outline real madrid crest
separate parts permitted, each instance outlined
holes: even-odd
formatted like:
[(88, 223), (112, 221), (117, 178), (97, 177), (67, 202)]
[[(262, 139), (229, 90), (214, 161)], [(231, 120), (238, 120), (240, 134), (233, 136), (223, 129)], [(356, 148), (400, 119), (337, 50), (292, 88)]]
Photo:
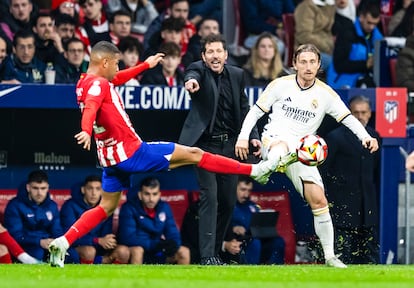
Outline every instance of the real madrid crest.
[(318, 107), (318, 103), (317, 99), (313, 99), (311, 103), (311, 105), (313, 109), (317, 109)]

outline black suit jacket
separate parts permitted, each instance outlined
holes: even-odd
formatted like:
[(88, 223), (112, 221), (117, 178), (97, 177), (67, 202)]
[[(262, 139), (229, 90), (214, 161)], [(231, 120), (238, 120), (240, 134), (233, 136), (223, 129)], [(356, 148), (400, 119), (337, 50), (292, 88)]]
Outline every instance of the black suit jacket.
[[(321, 174), (325, 182), (327, 198), (332, 205), (332, 213), (335, 226), (347, 228), (378, 226), (379, 217), (379, 195), (380, 149), (372, 154), (367, 149), (363, 147), (360, 140), (345, 126), (341, 125), (340, 127), (334, 130), (325, 136), (328, 147), (328, 156), (326, 161), (320, 168)], [(380, 138), (377, 132), (372, 128), (367, 126), (366, 128), (369, 134), (380, 142)]]
[[(198, 141), (200, 137), (209, 126), (211, 122), (214, 112), (217, 108), (219, 94), (216, 83), (210, 70), (201, 60), (190, 64), (185, 73), (184, 81), (191, 79), (197, 80), (200, 86), (200, 90), (194, 93), (190, 94), (192, 100), (191, 105), (191, 109), (184, 123), (179, 139), (179, 143), (190, 146), (192, 146)], [(235, 131), (240, 132), (243, 120), (250, 108), (247, 97), (244, 91), (245, 87), (244, 81), (243, 70), (237, 67), (229, 65), (225, 65), (230, 81), (233, 100), (233, 113), (236, 127), (234, 127)], [(260, 139), (256, 127), (251, 134), (251, 139)]]

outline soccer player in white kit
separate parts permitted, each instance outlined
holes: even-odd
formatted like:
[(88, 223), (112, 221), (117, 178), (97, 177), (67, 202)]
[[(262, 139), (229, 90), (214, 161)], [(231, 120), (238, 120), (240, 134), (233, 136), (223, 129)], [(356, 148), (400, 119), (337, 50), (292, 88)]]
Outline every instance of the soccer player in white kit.
[[(296, 74), (278, 78), (272, 81), (263, 92), (255, 104), (250, 110), (245, 119), (236, 144), (236, 155), (243, 159), (247, 159), (248, 149), (248, 142), (250, 131), (261, 117), (272, 109), (268, 123), (264, 128), (262, 136), (262, 155), (263, 159), (273, 160), (273, 167), (278, 167), (286, 165), (283, 171), (293, 183), (296, 189), (311, 207), (314, 218), (315, 231), (321, 242), (323, 248), (326, 265), (341, 268), (347, 267), (334, 253), (334, 231), (327, 200), (325, 195), (323, 181), (316, 166), (308, 166), (296, 161), (295, 152), (297, 144), (302, 137), (309, 134), (315, 134), (326, 114), (330, 115), (339, 122), (345, 125), (360, 139), (363, 146), (373, 152), (378, 149), (378, 143), (376, 139), (370, 136), (360, 122), (354, 117), (336, 92), (320, 80), (316, 78), (321, 62), (319, 50), (313, 44), (306, 44), (298, 47), (293, 58), (293, 64)], [(292, 159), (287, 163), (282, 163), (286, 159)]]

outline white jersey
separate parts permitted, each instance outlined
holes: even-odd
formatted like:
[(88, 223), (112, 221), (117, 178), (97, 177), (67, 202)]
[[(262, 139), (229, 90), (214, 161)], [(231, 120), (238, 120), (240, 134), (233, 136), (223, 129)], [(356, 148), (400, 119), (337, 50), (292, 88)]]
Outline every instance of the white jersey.
[(302, 137), (309, 134), (315, 134), (326, 114), (330, 115), (339, 122), (345, 117), (349, 115), (350, 111), (335, 91), (327, 85), (318, 79), (316, 79), (314, 85), (306, 89), (302, 89), (298, 84), (296, 80), (296, 75), (288, 75), (288, 76), (277, 78), (269, 84), (260, 96), (256, 103), (259, 108), (265, 112), (272, 111), (269, 117), (269, 122), (264, 128), (266, 134), (282, 137)]

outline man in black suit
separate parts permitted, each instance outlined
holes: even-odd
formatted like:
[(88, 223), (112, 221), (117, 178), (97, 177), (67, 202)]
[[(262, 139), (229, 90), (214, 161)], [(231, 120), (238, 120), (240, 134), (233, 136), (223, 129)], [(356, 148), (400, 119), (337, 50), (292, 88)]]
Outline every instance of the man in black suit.
[[(192, 98), (192, 107), (185, 122), (179, 139), (179, 143), (198, 147), (210, 152), (234, 158), (235, 154), (235, 145), (237, 137), (240, 131), (242, 122), (249, 109), (248, 99), (244, 91), (243, 69), (225, 64), (228, 54), (225, 41), (221, 35), (211, 34), (203, 39), (202, 46), (202, 60), (190, 64), (185, 73), (185, 88), (189, 91)], [(212, 173), (196, 168), (197, 179), (200, 189), (199, 226), (199, 237), (201, 264), (206, 265), (219, 265), (224, 264), (218, 255), (222, 247), (225, 232), (230, 221), (236, 200), (237, 175), (232, 175)], [(252, 145), (257, 148), (261, 146), (257, 129), (254, 129), (250, 137)], [(256, 155), (260, 153), (258, 149)]]
[[(320, 167), (322, 176), (327, 189), (327, 197), (332, 206), (332, 213), (335, 230), (336, 253), (340, 253), (345, 264), (377, 264), (379, 260), (378, 228), (379, 218), (379, 186), (380, 154), (379, 150), (373, 153), (362, 147), (360, 141), (350, 130), (342, 126), (328, 133), (325, 139), (328, 145), (328, 157), (325, 163)], [(355, 96), (350, 101), (350, 111), (365, 127), (368, 133), (380, 141), (380, 136), (375, 130), (367, 125), (371, 115), (369, 99), (364, 96)]]

